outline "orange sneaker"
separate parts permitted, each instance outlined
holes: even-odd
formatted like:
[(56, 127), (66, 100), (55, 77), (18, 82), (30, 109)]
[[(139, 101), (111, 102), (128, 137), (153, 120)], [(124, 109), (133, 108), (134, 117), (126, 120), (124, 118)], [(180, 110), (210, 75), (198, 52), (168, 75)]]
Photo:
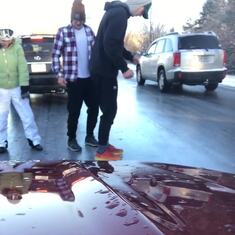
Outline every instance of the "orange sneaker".
[(102, 161), (110, 161), (121, 160), (122, 158), (121, 154), (114, 154), (109, 148), (105, 148), (107, 149), (102, 153), (96, 152), (95, 160)]
[(110, 151), (115, 155), (122, 155), (123, 153), (123, 149), (119, 149), (110, 144), (109, 144), (107, 148), (110, 150), (108, 151)]

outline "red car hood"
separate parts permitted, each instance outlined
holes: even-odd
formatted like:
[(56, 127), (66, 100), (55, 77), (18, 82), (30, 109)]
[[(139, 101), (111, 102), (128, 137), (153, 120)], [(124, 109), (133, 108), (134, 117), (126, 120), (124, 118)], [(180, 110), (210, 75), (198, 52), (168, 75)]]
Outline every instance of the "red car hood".
[[(28, 162), (20, 163), (0, 162), (0, 235), (41, 235), (45, 234), (68, 235), (119, 235), (186, 234), (204, 235), (217, 234), (234, 234), (235, 230), (235, 175), (209, 170), (172, 165), (151, 163), (125, 162), (111, 162), (112, 166), (107, 162), (94, 163), (90, 162), (83, 163), (79, 162), (59, 161), (55, 162)], [(12, 189), (16, 190), (22, 198), (12, 197), (10, 193)]]

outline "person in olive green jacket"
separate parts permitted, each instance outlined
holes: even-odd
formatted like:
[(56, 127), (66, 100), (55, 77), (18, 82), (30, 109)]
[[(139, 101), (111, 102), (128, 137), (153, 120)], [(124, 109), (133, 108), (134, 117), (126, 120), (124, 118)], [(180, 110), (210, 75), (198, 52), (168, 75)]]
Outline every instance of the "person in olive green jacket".
[(13, 38), (13, 31), (9, 29), (0, 29), (0, 153), (6, 152), (8, 147), (7, 134), (7, 130), (8, 118), (11, 102), (19, 115), (22, 122), (26, 138), (28, 139), (28, 142), (32, 149), (39, 151), (43, 149), (40, 144), (41, 140), (36, 123), (35, 124), (34, 116), (29, 103), (29, 75), (27, 67), (27, 63), (24, 54), (23, 49), (19, 41)]

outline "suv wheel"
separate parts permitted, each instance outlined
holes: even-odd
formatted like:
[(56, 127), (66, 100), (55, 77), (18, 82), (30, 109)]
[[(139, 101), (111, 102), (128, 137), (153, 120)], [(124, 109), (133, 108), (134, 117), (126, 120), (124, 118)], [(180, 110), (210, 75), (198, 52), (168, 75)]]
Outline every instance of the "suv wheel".
[(165, 72), (164, 70), (160, 70), (158, 80), (158, 86), (160, 91), (163, 92), (167, 92), (169, 90), (170, 86), (171, 85), (167, 82)]
[(141, 85), (139, 86), (144, 85), (145, 81), (142, 77), (141, 70), (140, 66), (137, 66), (136, 73), (136, 78), (138, 85)]
[(210, 84), (205, 85), (205, 89), (208, 91), (213, 91), (218, 87), (218, 83), (214, 83), (212, 84), (208, 83)]

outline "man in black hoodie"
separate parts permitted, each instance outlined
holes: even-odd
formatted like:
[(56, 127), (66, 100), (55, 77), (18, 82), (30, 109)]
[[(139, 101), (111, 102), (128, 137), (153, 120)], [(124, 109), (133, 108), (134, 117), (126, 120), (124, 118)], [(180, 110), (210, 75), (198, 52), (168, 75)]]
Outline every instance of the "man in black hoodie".
[(109, 143), (109, 135), (111, 127), (117, 111), (117, 98), (118, 86), (117, 79), (118, 71), (121, 70), (124, 78), (128, 79), (134, 76), (133, 71), (129, 69), (125, 60), (128, 60), (136, 64), (138, 63), (138, 57), (134, 56), (124, 48), (124, 39), (126, 31), (128, 18), (131, 16), (142, 16), (147, 19), (148, 17), (148, 11), (151, 6), (152, 0), (126, 0), (126, 3), (119, 1), (107, 2), (105, 5), (105, 13), (101, 21), (98, 31), (94, 47), (93, 47), (91, 59), (91, 72), (95, 80), (96, 85), (97, 97), (102, 114), (100, 121), (98, 138), (99, 144), (96, 155), (96, 160), (120, 160), (123, 152), (123, 149), (118, 149)]

